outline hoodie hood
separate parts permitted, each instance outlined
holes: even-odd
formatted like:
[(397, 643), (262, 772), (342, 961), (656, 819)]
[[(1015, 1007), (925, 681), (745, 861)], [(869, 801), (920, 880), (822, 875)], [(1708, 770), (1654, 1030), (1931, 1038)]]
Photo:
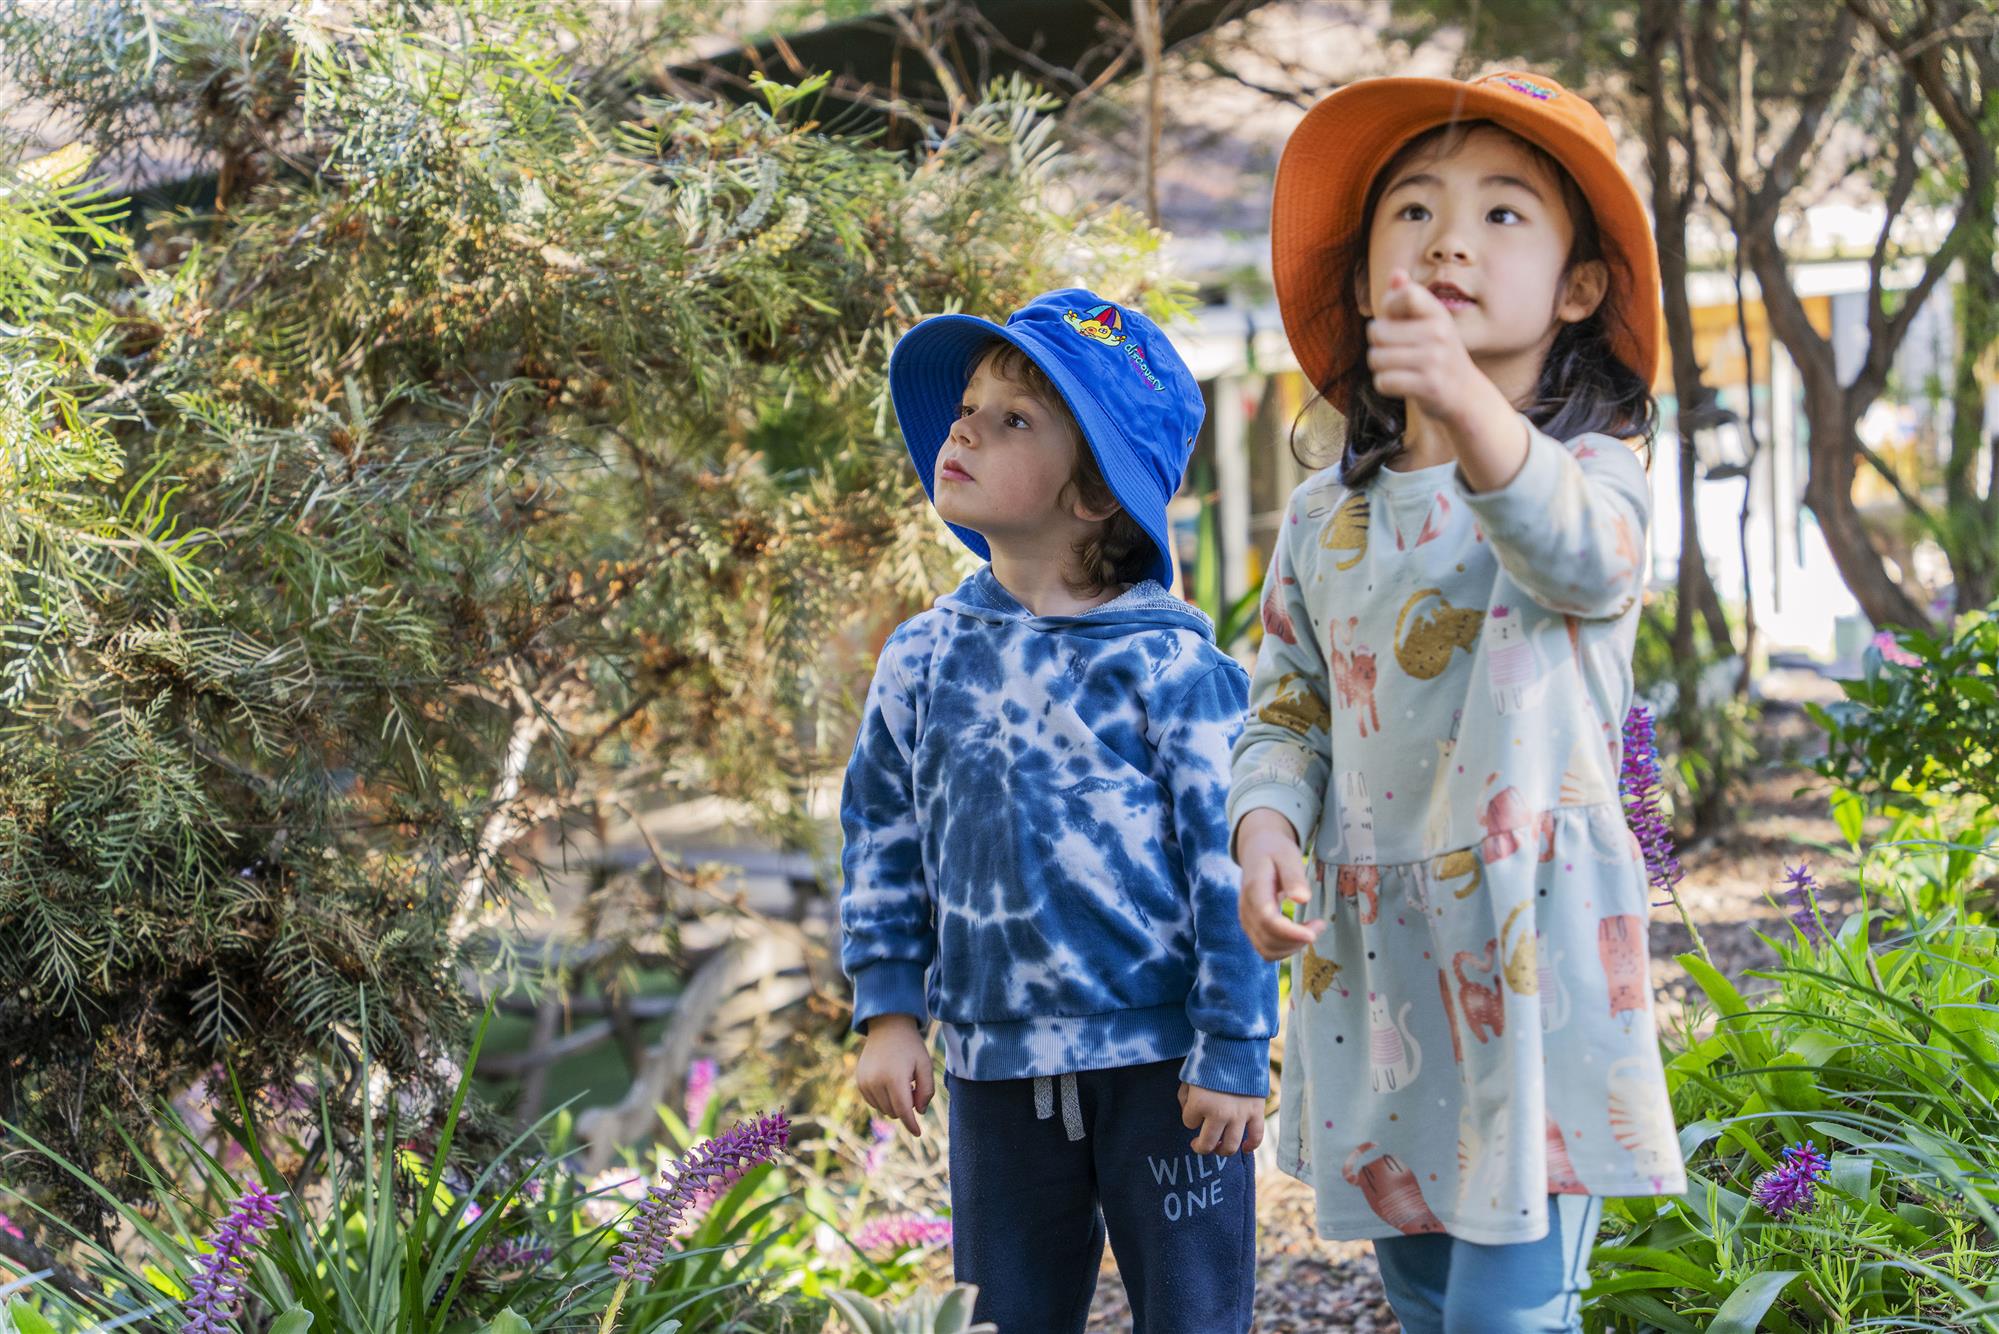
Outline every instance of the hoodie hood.
[(1212, 644), (1214, 637), (1213, 626), (1207, 615), (1149, 578), (1130, 587), (1126, 592), (1096, 607), (1073, 615), (1037, 616), (1022, 605), (997, 579), (988, 563), (966, 579), (956, 590), (937, 600), (936, 608), (992, 624), (1016, 622), (1038, 631), (1104, 639), (1163, 630), (1191, 631)]

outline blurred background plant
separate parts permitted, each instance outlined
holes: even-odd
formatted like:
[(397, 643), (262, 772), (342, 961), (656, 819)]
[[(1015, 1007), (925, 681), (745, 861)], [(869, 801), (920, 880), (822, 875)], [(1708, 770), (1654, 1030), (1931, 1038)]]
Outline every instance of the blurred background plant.
[[(192, 184), (111, 202), (68, 154), (0, 167), (0, 294), (9, 313), (4, 411), (24, 463), (6, 476), (0, 718), (0, 974), (23, 982), (0, 995), (0, 1114), (124, 1196), (144, 1183), (126, 1136), (222, 1058), (247, 1088), (287, 1088), (304, 1062), (332, 1061), (335, 1117), (355, 1134), (364, 1046), (379, 1084), (423, 1093), (403, 1118), (410, 1130), (441, 1114), (474, 1011), (460, 972), (533, 988), (553, 979), (503, 928), (539, 903), (572, 838), (639, 794), (697, 793), (747, 802), (770, 828), (797, 826), (808, 776), (826, 767), (826, 651), (865, 604), (885, 623), (925, 598), (955, 564), (908, 471), (881, 388), (886, 347), (918, 312), (1006, 309), (1071, 265), (1117, 267), (1143, 288), (1149, 230), (1126, 212), (1058, 210), (1039, 186), (1060, 159), (1042, 94), (1017, 81), (966, 101), (952, 131), (910, 155), (816, 130), (807, 110), (814, 85), (763, 84), (759, 105), (674, 100), (629, 75), (684, 42), (704, 14), (692, 0), (656, 6), (610, 50), (589, 4), (494, 0), (482, 4), (224, 7), (193, 1), (76, 7), (0, 4), (4, 73), (76, 126), (80, 153), (125, 163), (138, 151), (205, 165)], [(99, 1194), (29, 1158), (15, 1163), (54, 1210), (102, 1241), (113, 1221)], [(460, 1134), (493, 1149), (511, 1132), (475, 1099)]]

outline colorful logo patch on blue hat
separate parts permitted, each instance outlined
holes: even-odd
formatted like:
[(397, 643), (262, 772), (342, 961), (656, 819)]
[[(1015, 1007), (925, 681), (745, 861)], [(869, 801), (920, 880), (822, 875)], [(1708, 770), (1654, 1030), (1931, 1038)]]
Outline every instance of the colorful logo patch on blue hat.
[(1153, 390), (1164, 393), (1165, 387), (1147, 365), (1143, 348), (1122, 331), (1122, 318), (1117, 306), (1106, 304), (1081, 315), (1072, 310), (1064, 313), (1063, 321), (1079, 335), (1123, 350), (1129, 361)]
[(1548, 101), (1555, 99), (1558, 95), (1555, 90), (1517, 76), (1501, 75), (1497, 80), (1510, 89), (1537, 100)]

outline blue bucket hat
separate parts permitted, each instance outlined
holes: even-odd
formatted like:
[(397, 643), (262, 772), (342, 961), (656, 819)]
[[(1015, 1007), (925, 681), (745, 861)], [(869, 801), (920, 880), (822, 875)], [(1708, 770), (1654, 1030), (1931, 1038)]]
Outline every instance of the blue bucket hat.
[[(934, 503), (935, 463), (958, 411), (975, 351), (995, 339), (1014, 344), (1056, 386), (1113, 494), (1153, 544), (1153, 560), (1146, 575), (1171, 588), (1173, 574), (1165, 507), (1179, 487), (1206, 410), (1198, 384), (1159, 326), (1142, 314), (1079, 288), (1047, 292), (1013, 314), (1003, 326), (969, 315), (941, 315), (921, 321), (898, 341), (889, 364), (889, 387), (898, 422), (923, 487)], [(951, 531), (981, 558), (991, 558), (987, 541), (976, 532), (951, 524)]]

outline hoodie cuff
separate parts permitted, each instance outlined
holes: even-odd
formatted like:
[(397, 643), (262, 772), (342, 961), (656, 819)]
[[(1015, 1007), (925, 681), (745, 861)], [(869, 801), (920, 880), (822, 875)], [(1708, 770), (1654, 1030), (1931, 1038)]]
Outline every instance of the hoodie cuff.
[(1190, 1085), (1232, 1095), (1266, 1097), (1269, 1090), (1269, 1044), (1267, 1039), (1226, 1038), (1196, 1030), (1193, 1048), (1182, 1064), (1181, 1081)]
[(869, 1019), (887, 1014), (908, 1014), (914, 1017), (920, 1029), (929, 1022), (925, 988), (926, 965), (900, 960), (883, 960), (860, 969), (852, 975), (854, 998), (852, 1030), (865, 1034)]
[(1316, 822), (1305, 794), (1291, 784), (1278, 779), (1254, 784), (1233, 794), (1229, 804), (1228, 816), (1230, 833), (1229, 852), (1233, 860), (1237, 854), (1237, 839), (1241, 822), (1246, 815), (1255, 809), (1271, 809), (1283, 815), (1292, 825), (1301, 849), (1311, 849)]

